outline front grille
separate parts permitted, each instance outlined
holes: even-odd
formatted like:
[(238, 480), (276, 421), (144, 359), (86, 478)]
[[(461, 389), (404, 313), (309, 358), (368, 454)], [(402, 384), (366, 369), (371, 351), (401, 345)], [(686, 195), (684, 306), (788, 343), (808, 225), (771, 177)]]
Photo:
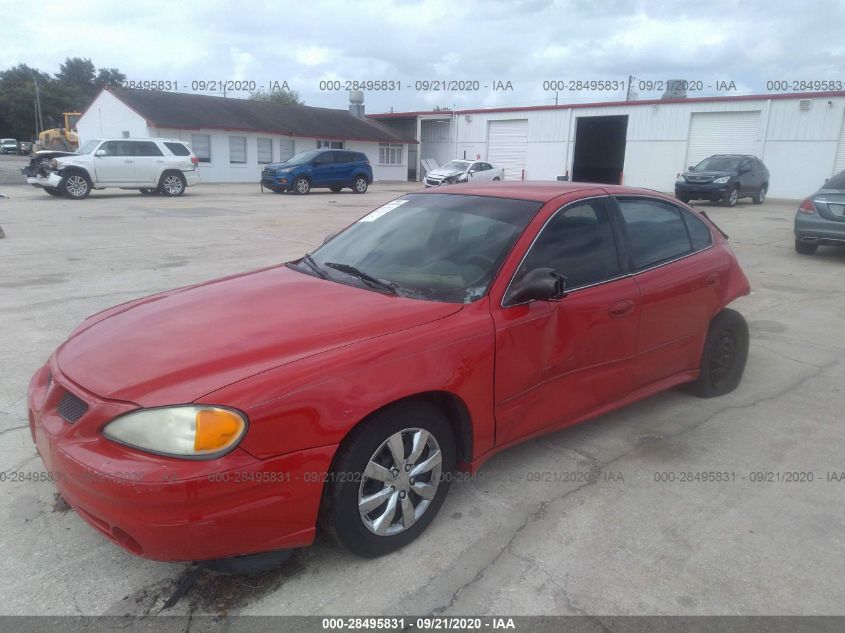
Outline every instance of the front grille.
[(426, 178), (426, 184), (437, 186), (441, 184), (441, 180), (432, 178)]
[(71, 393), (66, 391), (60, 401), (57, 408), (59, 415), (66, 421), (70, 423), (74, 423), (80, 419), (88, 410), (88, 405), (78, 397)]
[(687, 175), (685, 177), (686, 181), (690, 183), (701, 184), (708, 183), (712, 181), (714, 177), (708, 176), (693, 176)]

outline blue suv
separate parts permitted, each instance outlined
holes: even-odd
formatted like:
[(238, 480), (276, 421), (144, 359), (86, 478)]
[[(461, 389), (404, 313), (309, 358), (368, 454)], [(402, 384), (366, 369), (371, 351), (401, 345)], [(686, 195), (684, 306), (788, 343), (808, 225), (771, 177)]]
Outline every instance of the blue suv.
[(354, 193), (365, 193), (373, 179), (371, 164), (365, 154), (353, 151), (332, 149), (318, 149), (298, 153), (285, 162), (269, 164), (262, 170), (261, 185), (275, 192), (291, 191), (300, 194), (307, 194), (313, 188), (328, 188), (337, 193), (344, 187), (350, 187)]

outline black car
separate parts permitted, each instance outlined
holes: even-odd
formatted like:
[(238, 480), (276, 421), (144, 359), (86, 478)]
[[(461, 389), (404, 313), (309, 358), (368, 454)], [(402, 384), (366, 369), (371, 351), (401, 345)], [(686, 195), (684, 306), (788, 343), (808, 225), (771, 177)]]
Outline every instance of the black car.
[(769, 185), (769, 171), (759, 158), (749, 155), (721, 154), (708, 157), (694, 167), (690, 166), (688, 171), (679, 175), (675, 185), (675, 196), (685, 203), (691, 200), (709, 200), (715, 202), (721, 201), (725, 206), (734, 206), (739, 198), (750, 197), (756, 205), (764, 202)]

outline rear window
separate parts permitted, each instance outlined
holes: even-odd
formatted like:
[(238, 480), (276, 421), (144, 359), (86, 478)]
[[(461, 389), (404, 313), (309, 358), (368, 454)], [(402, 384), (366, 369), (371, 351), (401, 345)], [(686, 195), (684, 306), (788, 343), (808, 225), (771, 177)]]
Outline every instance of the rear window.
[(164, 156), (155, 142), (149, 141), (138, 141), (132, 143), (134, 150), (136, 156)]
[(824, 184), (822, 188), (827, 189), (845, 189), (845, 171), (842, 171), (831, 178)]
[(618, 202), (624, 224), (625, 233), (628, 239), (632, 267), (639, 270), (682, 256), (692, 250), (692, 243), (679, 208), (666, 202), (653, 199), (637, 198), (619, 198)]
[(693, 250), (700, 250), (712, 244), (712, 236), (709, 228), (704, 222), (694, 215), (686, 210), (682, 210), (682, 215), (687, 225)]
[(165, 142), (164, 144), (171, 153), (176, 156), (186, 156), (190, 155), (190, 150), (184, 145), (180, 143), (170, 142)]

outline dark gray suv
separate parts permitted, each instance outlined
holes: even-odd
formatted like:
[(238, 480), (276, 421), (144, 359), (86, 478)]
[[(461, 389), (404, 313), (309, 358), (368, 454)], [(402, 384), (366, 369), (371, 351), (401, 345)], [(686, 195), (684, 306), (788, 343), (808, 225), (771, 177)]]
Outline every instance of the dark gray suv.
[(703, 199), (722, 203), (726, 206), (734, 207), (740, 197), (750, 197), (755, 204), (761, 204), (765, 199), (769, 186), (769, 171), (760, 159), (749, 155), (723, 154), (708, 157), (695, 166), (690, 166), (689, 170), (679, 175), (675, 185), (675, 196), (683, 202)]

